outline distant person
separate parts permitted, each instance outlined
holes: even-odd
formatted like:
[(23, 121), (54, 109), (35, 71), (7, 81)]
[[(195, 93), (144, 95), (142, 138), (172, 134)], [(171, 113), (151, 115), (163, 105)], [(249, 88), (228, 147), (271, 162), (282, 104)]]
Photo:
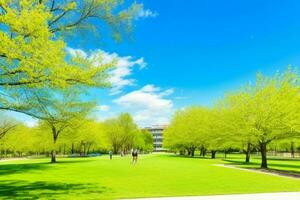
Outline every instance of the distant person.
[(138, 154), (138, 150), (136, 149), (132, 151), (132, 163), (135, 164), (137, 163)]
[(111, 161), (112, 160), (113, 152), (111, 151), (109, 151), (109, 156)]

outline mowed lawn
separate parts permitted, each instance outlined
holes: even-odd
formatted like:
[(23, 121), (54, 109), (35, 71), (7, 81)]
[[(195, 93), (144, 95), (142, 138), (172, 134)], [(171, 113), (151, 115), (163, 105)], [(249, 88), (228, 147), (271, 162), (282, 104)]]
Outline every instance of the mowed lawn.
[[(178, 157), (170, 154), (153, 154), (140, 156), (137, 164), (132, 166), (129, 156), (124, 158), (116, 157), (111, 161), (105, 156), (94, 158), (58, 158), (59, 163), (55, 164), (50, 164), (48, 159), (41, 159), (25, 160), (4, 162), (0, 163), (0, 198), (3, 199), (69, 199), (107, 199), (141, 197), (175, 196), (192, 195), (228, 194), (237, 193), (249, 193), (291, 191), (300, 191), (300, 180), (257, 173), (215, 166), (224, 162), (220, 159), (213, 160), (209, 159), (191, 158)], [(300, 161), (297, 161), (298, 166), (300, 166)]]
[[(269, 156), (268, 159), (268, 168), (270, 169), (284, 171), (299, 173), (300, 175), (300, 159), (285, 158), (281, 158)], [(235, 165), (239, 167), (248, 168), (259, 168), (260, 166), (261, 160), (260, 156), (256, 155), (251, 155), (250, 164), (245, 164), (244, 160), (246, 159), (242, 156), (238, 154), (236, 155), (232, 155), (232, 154), (227, 158), (229, 159), (225, 159), (226, 163)]]

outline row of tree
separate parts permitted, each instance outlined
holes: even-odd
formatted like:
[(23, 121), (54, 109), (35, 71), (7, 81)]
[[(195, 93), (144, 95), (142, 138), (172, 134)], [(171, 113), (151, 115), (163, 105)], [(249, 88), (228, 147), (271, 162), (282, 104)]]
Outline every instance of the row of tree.
[(239, 150), (245, 152), (246, 156), (246, 162), (249, 162), (250, 154), (253, 149), (258, 149), (261, 153), (261, 168), (267, 168), (267, 152), (270, 148), (279, 147), (287, 143), (290, 145), (292, 153), (296, 151), (300, 138), (300, 86), (299, 75), (296, 70), (289, 69), (282, 74), (278, 73), (271, 77), (258, 74), (255, 84), (249, 84), (239, 91), (225, 95), (224, 99), (218, 100), (212, 108), (196, 106), (191, 107), (178, 111), (175, 115), (170, 125), (164, 133), (164, 145), (171, 149), (182, 152), (186, 151), (189, 155), (193, 156), (196, 149), (200, 149), (201, 155), (205, 155), (205, 150), (210, 150), (214, 159), (216, 151), (227, 151), (231, 149)]
[(151, 133), (147, 131), (139, 129), (129, 114), (123, 112), (119, 117), (102, 122), (98, 122), (90, 119), (85, 119), (80, 121), (76, 120), (67, 123), (75, 125), (66, 128), (59, 133), (60, 137), (54, 143), (53, 141), (52, 128), (47, 125), (47, 122), (41, 121), (36, 127), (28, 127), (20, 123), (14, 122), (14, 127), (4, 136), (0, 140), (0, 157), (15, 156), (26, 156), (30, 155), (39, 156), (50, 155), (54, 150), (56, 154), (65, 155), (72, 155), (77, 154), (81, 156), (86, 156), (91, 153), (104, 153), (111, 150), (115, 153), (127, 154), (132, 149), (140, 149), (141, 151), (148, 152), (153, 150), (153, 141)]

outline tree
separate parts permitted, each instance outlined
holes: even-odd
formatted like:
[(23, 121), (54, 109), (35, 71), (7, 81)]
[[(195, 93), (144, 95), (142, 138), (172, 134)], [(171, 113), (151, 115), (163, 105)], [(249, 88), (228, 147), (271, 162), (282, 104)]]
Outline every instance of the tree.
[(246, 90), (231, 96), (230, 105), (231, 108), (236, 109), (235, 116), (241, 120), (247, 129), (247, 133), (251, 133), (251, 140), (256, 142), (260, 150), (262, 158), (261, 168), (267, 168), (267, 147), (269, 143), (273, 141), (295, 136), (299, 134), (300, 107), (299, 106), (299, 85), (297, 73), (290, 70), (289, 68), (284, 74), (277, 74), (271, 78), (265, 77), (258, 73), (256, 84), (252, 86), (248, 86)]
[(42, 124), (50, 130), (52, 134), (53, 143), (53, 147), (51, 153), (51, 162), (54, 163), (56, 162), (56, 145), (58, 137), (63, 132), (67, 129), (75, 129), (84, 123), (86, 117), (95, 105), (93, 102), (82, 102), (80, 99), (81, 90), (77, 90), (73, 89), (60, 91), (59, 96), (56, 90), (54, 94), (49, 90), (40, 90), (39, 93), (30, 93), (30, 101), (35, 105), (34, 108), (35, 112), (39, 113), (43, 118)]
[(144, 151), (150, 152), (153, 151), (153, 137), (151, 133), (147, 130), (144, 129), (140, 131), (139, 137), (138, 137), (140, 142), (138, 146), (139, 146), (138, 148)]
[[(106, 64), (102, 64), (101, 60), (96, 60), (90, 59), (77, 55), (71, 58), (66, 53), (66, 36), (77, 31), (92, 31), (99, 30), (101, 25), (107, 24), (111, 28), (116, 39), (120, 39), (120, 34), (131, 31), (132, 22), (142, 5), (138, 4), (131, 4), (129, 8), (121, 9), (122, 1), (116, 0), (83, 0), (79, 1), (71, 0), (22, 0), (18, 1), (12, 0), (0, 0), (0, 42), (0, 109), (15, 111), (27, 114), (41, 119), (40, 114), (31, 111), (32, 104), (27, 99), (23, 91), (25, 89), (58, 88), (62, 89), (67, 88), (73, 85), (81, 85), (89, 87), (105, 87), (110, 84), (104, 81), (107, 76), (106, 71), (114, 65), (114, 62)], [(99, 59), (100, 55), (94, 58)]]
[[(145, 139), (149, 140), (148, 139), (148, 137), (142, 137), (141, 132), (137, 125), (135, 123), (129, 113), (122, 113), (115, 119), (111, 119), (107, 120), (104, 122), (105, 126), (106, 136), (115, 154), (117, 153), (124, 152), (125, 154), (129, 152), (132, 148), (136, 148), (141, 147), (146, 144), (145, 143)], [(143, 139), (142, 144), (143, 142), (142, 146), (139, 139)]]
[(167, 129), (164, 132), (164, 146), (174, 150), (178, 150), (183, 153), (185, 150), (190, 156), (194, 156), (195, 149), (207, 148), (208, 143), (207, 138), (209, 131), (209, 119), (210, 109), (203, 107), (199, 107), (193, 106), (177, 112), (176, 113)]

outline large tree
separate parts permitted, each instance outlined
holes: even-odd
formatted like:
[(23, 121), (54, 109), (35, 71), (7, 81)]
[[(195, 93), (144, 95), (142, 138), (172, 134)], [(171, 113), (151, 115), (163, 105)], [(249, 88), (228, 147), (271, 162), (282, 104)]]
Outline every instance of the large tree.
[(24, 113), (35, 117), (42, 118), (38, 113), (31, 112), (31, 103), (26, 100), (23, 90), (39, 88), (66, 88), (75, 84), (93, 87), (98, 87), (109, 86), (104, 80), (108, 74), (104, 73), (115, 63), (102, 64), (101, 60), (96, 60), (85, 58), (79, 55), (71, 58), (66, 54), (66, 44), (65, 40), (78, 31), (93, 31), (91, 32), (103, 31), (109, 27), (113, 36), (118, 40), (122, 33), (131, 31), (132, 21), (141, 7), (139, 4), (132, 4), (128, 7), (122, 6), (123, 1), (115, 0), (81, 0), (81, 1), (69, 0), (0, 0), (0, 109), (10, 110)]
[(277, 74), (273, 77), (266, 77), (258, 73), (256, 84), (250, 85), (244, 90), (238, 93), (229, 96), (230, 100), (230, 104), (229, 108), (234, 110), (233, 113), (238, 120), (245, 128), (241, 129), (247, 133), (245, 134), (240, 134), (241, 131), (237, 129), (238, 136), (244, 141), (255, 142), (260, 150), (262, 158), (261, 164), (261, 168), (267, 168), (267, 150), (268, 144), (275, 140), (283, 139), (299, 135), (300, 108), (299, 81), (297, 72), (294, 72), (289, 69), (283, 74)]
[(33, 91), (35, 92), (27, 93), (29, 100), (33, 105), (33, 111), (40, 114), (42, 117), (42, 124), (44, 124), (44, 127), (51, 132), (53, 141), (53, 147), (51, 153), (51, 162), (56, 162), (56, 145), (58, 137), (65, 131), (68, 129), (75, 129), (80, 127), (84, 123), (87, 116), (94, 107), (95, 103), (87, 101), (82, 101), (81, 96), (82, 91), (73, 88), (54, 92), (50, 90), (39, 90), (39, 92)]
[(137, 140), (140, 135), (141, 137), (141, 131), (128, 113), (121, 113), (118, 117), (114, 119), (110, 119), (105, 121), (105, 126), (106, 136), (111, 146), (114, 153), (120, 153), (121, 151), (125, 153), (129, 152), (132, 148), (136, 148), (140, 146), (138, 140)]

